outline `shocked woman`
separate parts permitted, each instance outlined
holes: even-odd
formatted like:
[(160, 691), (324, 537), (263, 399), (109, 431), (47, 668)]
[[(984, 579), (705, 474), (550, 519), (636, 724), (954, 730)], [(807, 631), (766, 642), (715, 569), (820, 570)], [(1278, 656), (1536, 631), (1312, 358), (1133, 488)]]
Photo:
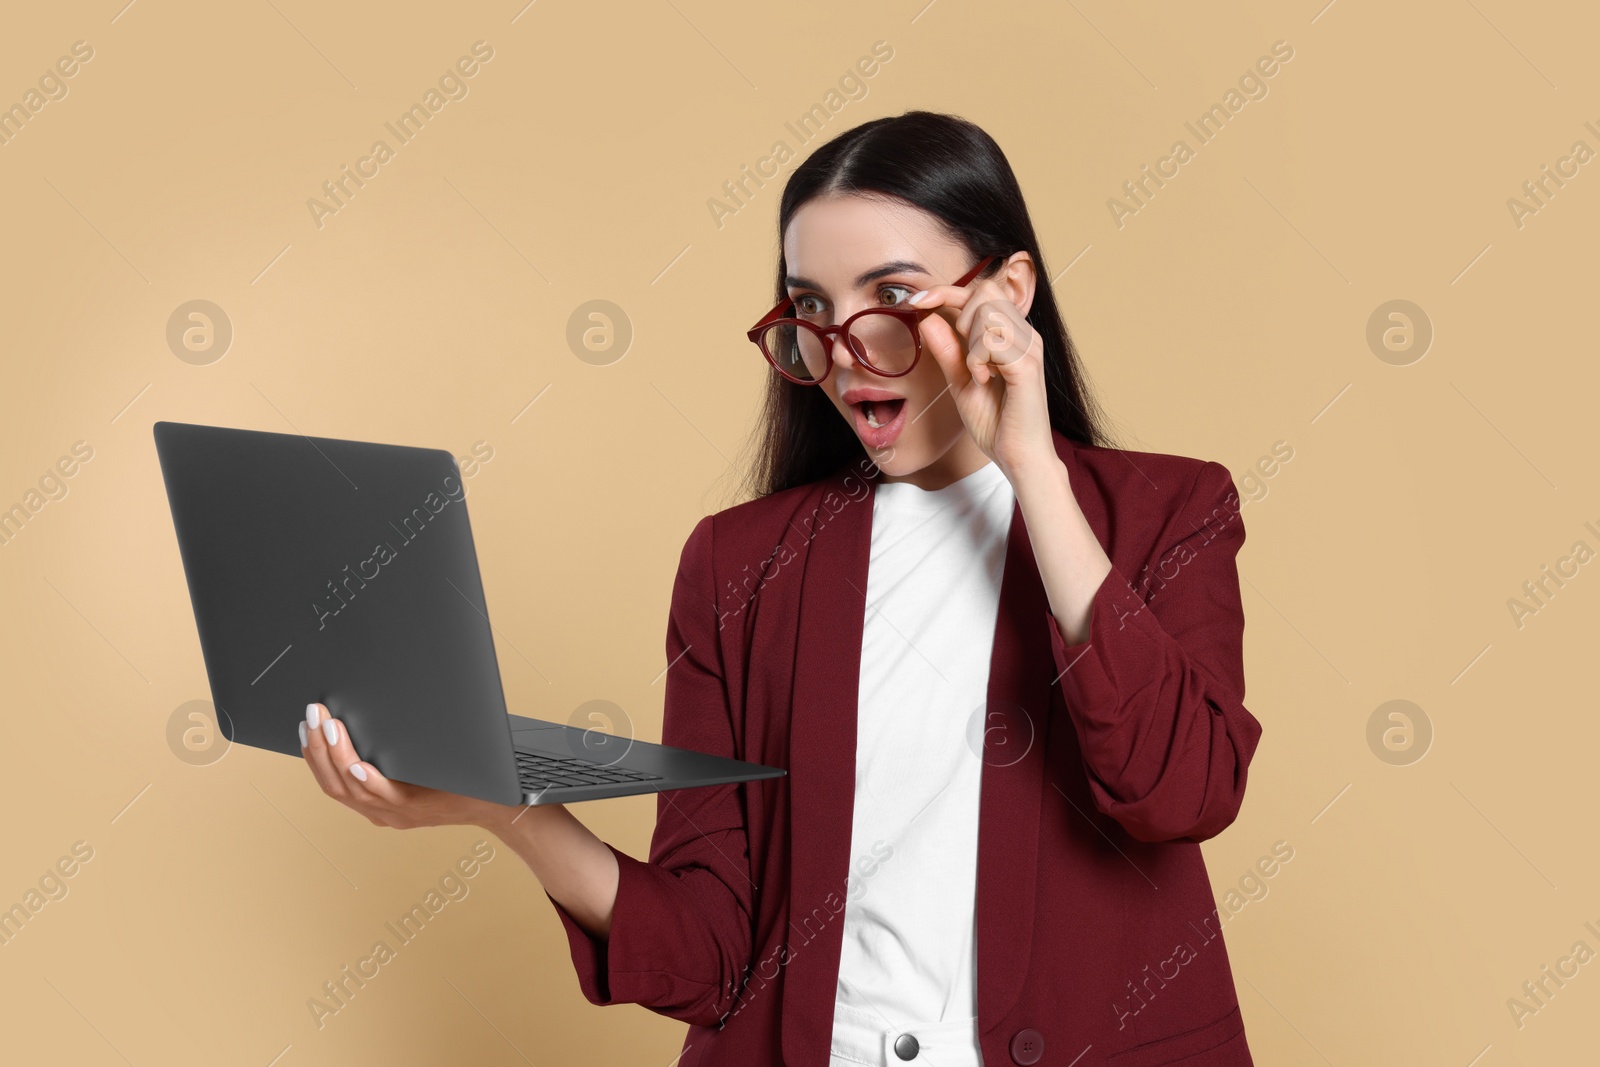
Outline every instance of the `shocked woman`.
[(999, 146), (977, 126), (952, 116), (917, 111), (864, 123), (820, 147), (789, 177), (780, 206), (776, 306), (748, 331), (768, 376), (752, 498), (699, 520), (682, 550), (669, 616), (663, 743), (788, 769), (782, 778), (661, 793), (648, 861), (603, 843), (563, 806), (508, 807), (388, 780), (359, 758), (321, 704), (312, 708), (305, 754), (324, 790), (384, 826), (475, 824), (496, 832), (534, 871), (564, 926), (581, 990), (592, 1004), (634, 1003), (690, 1024), (680, 1066), (897, 1064), (1246, 1065), (1252, 1062), (1200, 845), (1236, 818), (1262, 727), (1244, 706), (1243, 623), (1236, 558), (1245, 536), (1232, 476), (1217, 462), (1109, 447), (1094, 415), (1018, 183)]

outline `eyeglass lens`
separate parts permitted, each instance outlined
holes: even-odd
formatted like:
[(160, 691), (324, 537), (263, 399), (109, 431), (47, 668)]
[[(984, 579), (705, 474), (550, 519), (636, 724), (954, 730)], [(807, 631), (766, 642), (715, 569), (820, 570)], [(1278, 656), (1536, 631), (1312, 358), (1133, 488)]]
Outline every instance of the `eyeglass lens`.
[[(917, 338), (914, 326), (897, 315), (868, 312), (852, 322), (845, 336), (845, 342), (850, 350), (875, 370), (888, 374), (902, 374), (910, 368), (917, 352)], [(829, 344), (816, 330), (790, 323), (776, 323), (766, 328), (761, 337), (764, 347), (781, 371), (802, 380), (818, 380), (825, 374), (830, 359)]]

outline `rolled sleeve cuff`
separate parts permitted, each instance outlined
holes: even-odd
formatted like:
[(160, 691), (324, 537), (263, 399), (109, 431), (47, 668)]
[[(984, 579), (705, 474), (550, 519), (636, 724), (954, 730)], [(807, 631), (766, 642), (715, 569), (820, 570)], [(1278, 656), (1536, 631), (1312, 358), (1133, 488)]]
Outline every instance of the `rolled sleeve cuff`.
[(640, 955), (653, 944), (651, 913), (646, 895), (651, 884), (647, 864), (607, 844), (617, 858), (619, 879), (609, 937), (602, 940), (586, 931), (564, 907), (545, 891), (567, 934), (569, 948), (582, 993), (592, 1004), (647, 1003), (667, 993), (671, 978), (659, 969), (659, 964)]
[(1121, 686), (1159, 684), (1164, 658), (1159, 637), (1148, 628), (1161, 626), (1119, 568), (1113, 564), (1092, 598), (1088, 636), (1083, 641), (1070, 644), (1063, 638), (1055, 615), (1049, 612), (1051, 645), (1059, 681), (1068, 702), (1087, 725), (1114, 726), (1126, 704)]

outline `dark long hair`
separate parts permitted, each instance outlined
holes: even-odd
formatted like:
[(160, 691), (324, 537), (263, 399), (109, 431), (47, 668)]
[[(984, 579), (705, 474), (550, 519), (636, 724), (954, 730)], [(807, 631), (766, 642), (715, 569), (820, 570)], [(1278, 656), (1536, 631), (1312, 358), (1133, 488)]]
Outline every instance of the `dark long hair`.
[[(999, 146), (981, 127), (953, 115), (914, 110), (861, 123), (818, 148), (795, 170), (784, 187), (778, 220), (779, 249), (775, 301), (787, 297), (783, 237), (797, 209), (817, 196), (839, 194), (892, 196), (933, 214), (975, 259), (992, 254), (1004, 257), (1025, 249), (1032, 258), (1038, 280), (1026, 320), (1042, 339), (1050, 424), (1067, 438), (1088, 445), (1109, 445), (1101, 413), (1085, 387), (1079, 359), (1055, 301), (1048, 272), (1017, 179)], [(847, 464), (867, 457), (864, 447), (820, 386), (795, 385), (770, 368), (748, 487), (756, 496), (764, 496), (829, 476)]]

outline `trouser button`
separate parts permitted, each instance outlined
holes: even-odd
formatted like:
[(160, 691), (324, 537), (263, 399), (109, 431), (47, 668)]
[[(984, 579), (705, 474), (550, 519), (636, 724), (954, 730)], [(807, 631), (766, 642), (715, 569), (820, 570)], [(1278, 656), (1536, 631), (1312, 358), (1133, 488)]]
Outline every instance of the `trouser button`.
[(919, 1048), (918, 1040), (911, 1034), (907, 1033), (899, 1036), (895, 1041), (894, 1048), (897, 1056), (903, 1060), (911, 1060), (917, 1056)]

